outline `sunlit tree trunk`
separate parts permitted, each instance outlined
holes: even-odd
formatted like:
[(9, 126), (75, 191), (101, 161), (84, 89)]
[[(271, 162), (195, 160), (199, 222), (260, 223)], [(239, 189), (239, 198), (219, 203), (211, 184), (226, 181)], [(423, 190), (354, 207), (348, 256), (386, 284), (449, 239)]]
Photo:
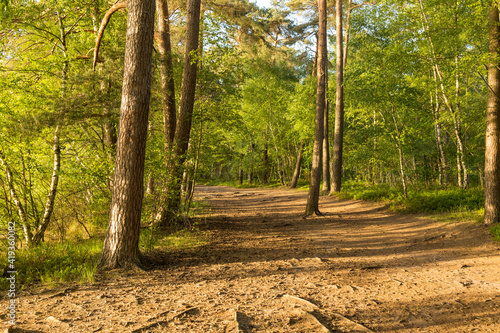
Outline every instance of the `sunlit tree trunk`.
[(337, 0), (336, 31), (337, 29), (336, 55), (337, 59), (336, 102), (335, 129), (334, 136), (334, 145), (332, 163), (332, 181), (331, 192), (340, 192), (341, 188), (342, 168), (343, 139), (344, 121), (344, 108), (343, 73), (343, 45), (342, 10), (342, 0)]
[(240, 154), (239, 164), (238, 177), (238, 181), (239, 185), (242, 185), (243, 183), (243, 167), (242, 169), (243, 154)]
[(325, 105), (326, 83), (326, 73), (325, 73), (327, 57), (327, 30), (326, 7), (326, 0), (318, 0), (319, 23), (318, 40), (318, 54), (317, 77), (317, 92), (316, 105), (315, 128), (315, 137), (314, 141), (311, 174), (311, 179), (306, 207), (305, 216), (314, 214), (321, 215), (319, 208), (319, 196), (321, 177), (321, 171), (322, 150), (324, 130), (324, 115)]
[(153, 45), (155, 0), (130, 0), (128, 4), (127, 31), (124, 64), (124, 74), (120, 115), (120, 121), (115, 168), (115, 175), (108, 228), (98, 266), (103, 270), (119, 268), (128, 268), (140, 266), (139, 238), (143, 195), (143, 185), (145, 154), (150, 99), (151, 67)]
[(305, 143), (304, 140), (302, 140), (299, 148), (295, 167), (293, 175), (290, 184), (290, 188), (296, 188), (297, 184), (300, 174), (302, 159), (304, 148)]
[[(182, 174), (184, 170), (184, 164), (189, 143), (191, 130), (192, 116), (194, 108), (198, 62), (198, 58), (196, 54), (199, 44), (200, 20), (201, 0), (189, 0), (187, 6), (187, 13), (186, 48), (184, 58), (184, 66), (181, 87), (181, 95), (179, 103), (179, 108), (174, 139), (174, 159), (171, 169), (167, 192), (168, 195), (166, 208), (169, 213), (176, 213), (180, 211)], [(169, 221), (162, 221), (163, 225)]]
[(391, 113), (395, 128), (396, 132), (396, 137), (394, 138), (396, 142), (399, 156), (399, 168), (403, 188), (403, 192), (405, 199), (408, 195), (406, 177), (405, 171), (404, 168), (404, 155), (403, 155), (401, 135), (396, 117), (394, 107), (393, 105), (391, 108)]
[[(433, 107), (434, 128), (435, 132), (436, 143), (438, 150), (438, 166), (440, 171), (439, 178), (439, 184), (442, 185), (447, 186), (448, 182), (448, 165), (443, 143), (440, 116), (440, 106), (438, 88), (436, 84), (435, 93), (435, 103)], [(435, 82), (437, 82), (437, 75), (434, 67), (433, 71)], [(431, 97), (432, 100), (432, 94)]]
[[(158, 52), (160, 56), (160, 76), (162, 99), (162, 103), (164, 127), (164, 139), (165, 151), (168, 157), (170, 153), (175, 134), (176, 120), (175, 86), (173, 72), (173, 67), (170, 34), (169, 13), (167, 0), (156, 0), (157, 22), (157, 38)], [(169, 167), (169, 163), (167, 163), (167, 167)]]
[[(175, 84), (173, 70), (172, 51), (171, 46), (168, 4), (167, 0), (156, 0), (157, 22), (157, 31), (156, 38), (158, 49), (160, 64), (160, 72), (161, 94), (162, 105), (165, 160), (166, 173), (167, 177), (171, 176), (170, 170), (175, 162), (174, 157), (173, 146), (176, 128), (176, 123), (177, 117), (176, 113)], [(170, 198), (169, 200), (170, 193), (167, 191), (164, 201), (161, 205), (159, 214), (157, 216), (158, 222), (165, 224), (171, 217), (172, 212), (169, 208)], [(165, 183), (171, 184), (172, 180), (167, 178)]]
[(489, 16), (489, 42), (490, 62), (488, 66), (488, 78), (489, 92), (487, 108), (486, 129), (485, 173), (485, 208), (484, 225), (490, 225), (499, 222), (500, 214), (500, 156), (499, 151), (500, 129), (500, 62), (500, 44), (499, 40), (500, 36), (500, 23), (498, 6), (499, 2), (491, 4)]
[(331, 185), (330, 162), (330, 154), (329, 131), (329, 114), (328, 91), (328, 67), (327, 62), (325, 62), (326, 66), (325, 71), (326, 78), (325, 89), (325, 99), (324, 122), (324, 127), (323, 150), (322, 162), (323, 166), (323, 175), (322, 179), (323, 179), (322, 191), (328, 193), (330, 192)]

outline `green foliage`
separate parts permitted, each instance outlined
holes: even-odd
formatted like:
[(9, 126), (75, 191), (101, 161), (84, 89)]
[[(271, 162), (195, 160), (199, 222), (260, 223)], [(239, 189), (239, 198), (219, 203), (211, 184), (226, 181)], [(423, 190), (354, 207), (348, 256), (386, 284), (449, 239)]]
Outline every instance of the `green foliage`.
[(404, 211), (413, 213), (422, 212), (428, 213), (435, 212), (466, 211), (479, 210), (484, 206), (484, 195), (483, 191), (476, 189), (463, 190), (459, 189), (446, 189), (448, 190), (419, 191), (410, 194), (408, 199), (400, 203), (404, 206)]
[(377, 201), (382, 201), (395, 200), (401, 196), (401, 189), (393, 188), (388, 185), (384, 184), (376, 185), (367, 185), (361, 182), (346, 182), (341, 192), (335, 195), (342, 199), (366, 200)]
[(500, 225), (495, 225), (490, 228), (490, 232), (494, 240), (500, 242)]
[(140, 242), (139, 246), (142, 251), (146, 252), (155, 249), (160, 249), (169, 251), (176, 250), (188, 250), (197, 248), (207, 244), (208, 242), (207, 236), (202, 232), (198, 230), (197, 226), (191, 226), (193, 227), (183, 229), (170, 233), (167, 235), (150, 228), (144, 229), (141, 232)]
[[(77, 281), (83, 283), (93, 282), (93, 280), (98, 258), (103, 244), (101, 240), (92, 239), (86, 240), (69, 242), (69, 241), (55, 244), (45, 243), (38, 247), (30, 249), (18, 249), (16, 255), (16, 259), (15, 263), (17, 272), (17, 278), (18, 288), (22, 288), (27, 285), (40, 282), (46, 284), (51, 284)], [(0, 283), (2, 288), (7, 288), (7, 282), (5, 278), (1, 278)], [(1, 253), (3, 258), (7, 258), (6, 253)], [(4, 250), (7, 247), (1, 246)]]
[(479, 211), (484, 205), (484, 195), (483, 191), (476, 189), (463, 190), (459, 189), (440, 189), (436, 190), (430, 189), (422, 189), (411, 191), (406, 199), (402, 196), (401, 189), (390, 186), (386, 184), (377, 184), (373, 185), (360, 182), (346, 182), (341, 193), (335, 195), (342, 199), (349, 199), (379, 201), (385, 201), (389, 203), (393, 209), (399, 211), (407, 213), (450, 213)]

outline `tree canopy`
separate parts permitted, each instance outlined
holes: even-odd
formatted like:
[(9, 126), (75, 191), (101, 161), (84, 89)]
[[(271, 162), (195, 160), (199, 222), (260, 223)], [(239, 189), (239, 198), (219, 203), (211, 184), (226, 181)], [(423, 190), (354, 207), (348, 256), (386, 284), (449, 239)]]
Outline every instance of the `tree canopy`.
[[(96, 36), (109, 3), (96, 0), (35, 1), (3, 0), (0, 4), (0, 123), (0, 161), (2, 166), (0, 212), (3, 221), (17, 220), (24, 225), (23, 238), (27, 244), (36, 233), (47, 227), (52, 237), (63, 239), (72, 233), (87, 236), (106, 225), (112, 190), (122, 84), (127, 11), (115, 12), (106, 27), (94, 72), (92, 62)], [(178, 173), (172, 175), (165, 161), (172, 152), (166, 149), (162, 105), (162, 56), (156, 47), (152, 61), (151, 105), (149, 115), (144, 180), (147, 185), (141, 224), (148, 225), (155, 222), (168, 193), (163, 190), (172, 177), (177, 177), (184, 193), (189, 193), (189, 183), (210, 182), (270, 183), (289, 184), (296, 169), (298, 155), (305, 147), (299, 163), (301, 184), (307, 184), (311, 171), (316, 101), (318, 7), (315, 1), (290, 0), (262, 9), (249, 0), (202, 2), (199, 40), (187, 63), (181, 59), (190, 43), (186, 38), (188, 12), (183, 1), (168, 1), (171, 68), (166, 73), (173, 79), (175, 100), (182, 100), (182, 72), (188, 67), (197, 67), (196, 92), (191, 98), (192, 117), (184, 148), (171, 163), (179, 163)], [(405, 195), (410, 188), (435, 187), (484, 188), (486, 103), (488, 95), (487, 66), (489, 60), (487, 19), (490, 8), (483, 0), (419, 0), (362, 2), (350, 0), (343, 3), (345, 65), (343, 77), (345, 123), (342, 170), (342, 180), (395, 186)], [(328, 31), (326, 69), (330, 78), (336, 75), (335, 2), (327, 1)], [(326, 93), (330, 110), (335, 110), (336, 85), (329, 84)], [(330, 112), (328, 136), (333, 143), (334, 114)], [(178, 215), (188, 211), (188, 201), (183, 201)], [(44, 218), (51, 203), (53, 207), (46, 227)]]

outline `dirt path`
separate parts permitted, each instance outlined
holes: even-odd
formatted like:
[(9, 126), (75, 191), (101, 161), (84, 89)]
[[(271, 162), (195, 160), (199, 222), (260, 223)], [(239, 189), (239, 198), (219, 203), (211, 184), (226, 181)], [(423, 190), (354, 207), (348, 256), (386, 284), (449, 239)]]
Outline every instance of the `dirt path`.
[(210, 244), (193, 251), (165, 254), (170, 264), (165, 267), (143, 273), (117, 274), (87, 286), (79, 286), (62, 290), (38, 291), (19, 297), (18, 326), (34, 332), (322, 332), (500, 332), (500, 245), (491, 242), (486, 228), (464, 224), (437, 224), (413, 215), (395, 215), (380, 205), (322, 197), (320, 207), (327, 216), (304, 219), (300, 218), (305, 206), (306, 193), (292, 190), (240, 189), (201, 186), (197, 188), (197, 197), (209, 203), (212, 209), (201, 217), (200, 228), (205, 231), (211, 240)]

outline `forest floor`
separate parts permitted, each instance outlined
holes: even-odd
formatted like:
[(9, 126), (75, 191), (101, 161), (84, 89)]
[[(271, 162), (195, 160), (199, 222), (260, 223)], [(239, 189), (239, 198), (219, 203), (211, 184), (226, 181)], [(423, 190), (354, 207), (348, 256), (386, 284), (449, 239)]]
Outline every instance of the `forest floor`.
[[(321, 197), (320, 209), (326, 216), (303, 219), (307, 192), (282, 189), (236, 189), (228, 187), (198, 186), (196, 197), (210, 205), (197, 218), (208, 242), (200, 247), (179, 251), (154, 252), (168, 263), (145, 272), (112, 272), (88, 285), (73, 285), (51, 289), (26, 290), (19, 296), (17, 313), (19, 332), (336, 332), (500, 332), (500, 244), (491, 241), (487, 228), (471, 223), (439, 224), (424, 216), (395, 214), (380, 204)], [(1, 320), (6, 320), (6, 300), (1, 300)]]

